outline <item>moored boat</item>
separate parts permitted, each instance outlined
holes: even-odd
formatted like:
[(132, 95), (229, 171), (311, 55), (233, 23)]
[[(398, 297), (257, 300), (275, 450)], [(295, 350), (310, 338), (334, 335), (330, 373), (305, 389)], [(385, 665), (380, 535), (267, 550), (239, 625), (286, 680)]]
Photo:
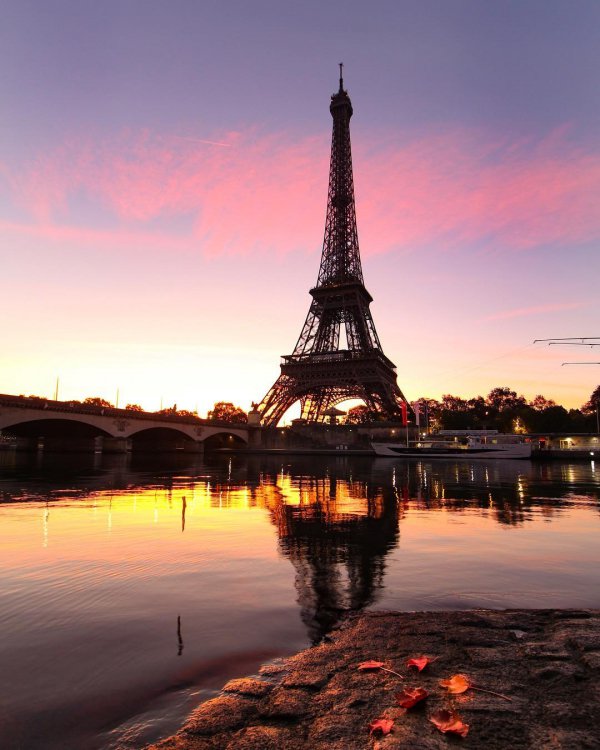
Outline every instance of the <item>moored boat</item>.
[(441, 433), (426, 440), (422, 440), (413, 444), (405, 445), (399, 442), (372, 442), (372, 447), (377, 456), (395, 458), (488, 459), (527, 459), (531, 457), (531, 443), (525, 441), (518, 435), (499, 434), (495, 431), (478, 431), (471, 433)]

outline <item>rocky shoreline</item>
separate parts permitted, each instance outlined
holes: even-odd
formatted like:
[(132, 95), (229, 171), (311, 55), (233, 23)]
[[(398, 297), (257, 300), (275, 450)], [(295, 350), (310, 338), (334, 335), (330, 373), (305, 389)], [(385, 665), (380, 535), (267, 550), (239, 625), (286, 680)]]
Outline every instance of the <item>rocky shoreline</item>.
[[(218, 696), (200, 705), (177, 734), (151, 746), (148, 750), (349, 750), (410, 748), (414, 750), (436, 750), (450, 746), (491, 750), (590, 750), (600, 748), (600, 610), (481, 610), (456, 612), (372, 612), (348, 619), (321, 644), (280, 662), (262, 666), (259, 675), (229, 681)], [(469, 727), (466, 736), (441, 733), (429, 719), (441, 709), (454, 710)], [(455, 674), (466, 675), (471, 684), (501, 695), (494, 695), (473, 689), (451, 696), (438, 682)], [(417, 687), (425, 688), (429, 696), (409, 710), (397, 705), (396, 694)], [(421, 673), (405, 665), (408, 658), (424, 655), (435, 658)], [(369, 725), (380, 717), (394, 722), (388, 734), (370, 733)], [(372, 659), (403, 675), (405, 680), (383, 669), (359, 670), (357, 665)]]

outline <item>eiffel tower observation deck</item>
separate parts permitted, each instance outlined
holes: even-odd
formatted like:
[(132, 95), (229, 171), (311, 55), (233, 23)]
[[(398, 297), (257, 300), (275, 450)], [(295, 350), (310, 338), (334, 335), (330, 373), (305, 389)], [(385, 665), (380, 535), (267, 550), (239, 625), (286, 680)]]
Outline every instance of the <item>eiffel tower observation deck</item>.
[(364, 402), (369, 411), (385, 419), (399, 420), (406, 400), (397, 384), (395, 365), (385, 356), (369, 309), (372, 299), (364, 284), (359, 248), (356, 218), (350, 135), (350, 119), (353, 113), (351, 101), (343, 86), (342, 67), (340, 63), (339, 91), (331, 97), (330, 111), (333, 119), (333, 128), (325, 234), (317, 283), (310, 291), (312, 300), (306, 320), (292, 354), (283, 356), (280, 375), (257, 408), (264, 426), (276, 426), (286, 411), (299, 400), (301, 405), (301, 417), (310, 422), (323, 422), (329, 409), (346, 400), (358, 399)]

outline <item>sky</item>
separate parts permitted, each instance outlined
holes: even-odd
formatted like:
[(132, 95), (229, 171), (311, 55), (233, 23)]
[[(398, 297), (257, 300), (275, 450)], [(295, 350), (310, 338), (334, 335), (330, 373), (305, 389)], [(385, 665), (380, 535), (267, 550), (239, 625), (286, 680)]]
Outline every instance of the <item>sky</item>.
[(497, 386), (509, 386), (530, 399), (540, 393), (570, 408), (583, 404), (600, 380), (598, 366), (561, 366), (564, 361), (599, 361), (600, 350), (532, 344), (538, 338), (600, 335), (600, 85), (600, 4), (593, 0), (399, 0), (370, 2), (243, 0), (4, 0), (0, 18), (0, 289), (3, 323), (0, 334), (0, 393), (54, 395), (58, 377), (60, 400), (97, 396), (154, 410), (172, 404), (204, 414), (219, 400), (232, 401), (245, 409), (263, 397), (279, 373), (280, 356), (292, 352), (310, 304), (309, 290), (316, 282), (324, 230), (331, 131), (330, 95), (337, 90), (339, 61), (354, 110), (351, 128), (359, 239), (366, 287), (374, 298), (371, 309), (385, 354), (397, 365), (399, 384), (407, 398), (484, 395)]

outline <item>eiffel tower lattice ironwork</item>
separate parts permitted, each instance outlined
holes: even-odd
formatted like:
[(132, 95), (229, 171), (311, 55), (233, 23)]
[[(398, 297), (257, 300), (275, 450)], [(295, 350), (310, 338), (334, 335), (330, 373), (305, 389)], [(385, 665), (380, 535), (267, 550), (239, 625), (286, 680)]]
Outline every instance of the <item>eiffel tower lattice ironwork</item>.
[(317, 284), (310, 292), (313, 299), (305, 322), (293, 353), (282, 357), (281, 374), (258, 406), (263, 426), (275, 426), (291, 405), (300, 400), (301, 417), (311, 422), (323, 422), (328, 410), (344, 400), (361, 399), (369, 410), (393, 420), (400, 418), (405, 398), (397, 385), (395, 365), (384, 355), (369, 308), (372, 298), (364, 286), (359, 249), (356, 219), (349, 122), (353, 112), (350, 99), (343, 87), (342, 68), (340, 63), (339, 91), (331, 97), (330, 111), (333, 119), (333, 129), (326, 222), (322, 254)]

